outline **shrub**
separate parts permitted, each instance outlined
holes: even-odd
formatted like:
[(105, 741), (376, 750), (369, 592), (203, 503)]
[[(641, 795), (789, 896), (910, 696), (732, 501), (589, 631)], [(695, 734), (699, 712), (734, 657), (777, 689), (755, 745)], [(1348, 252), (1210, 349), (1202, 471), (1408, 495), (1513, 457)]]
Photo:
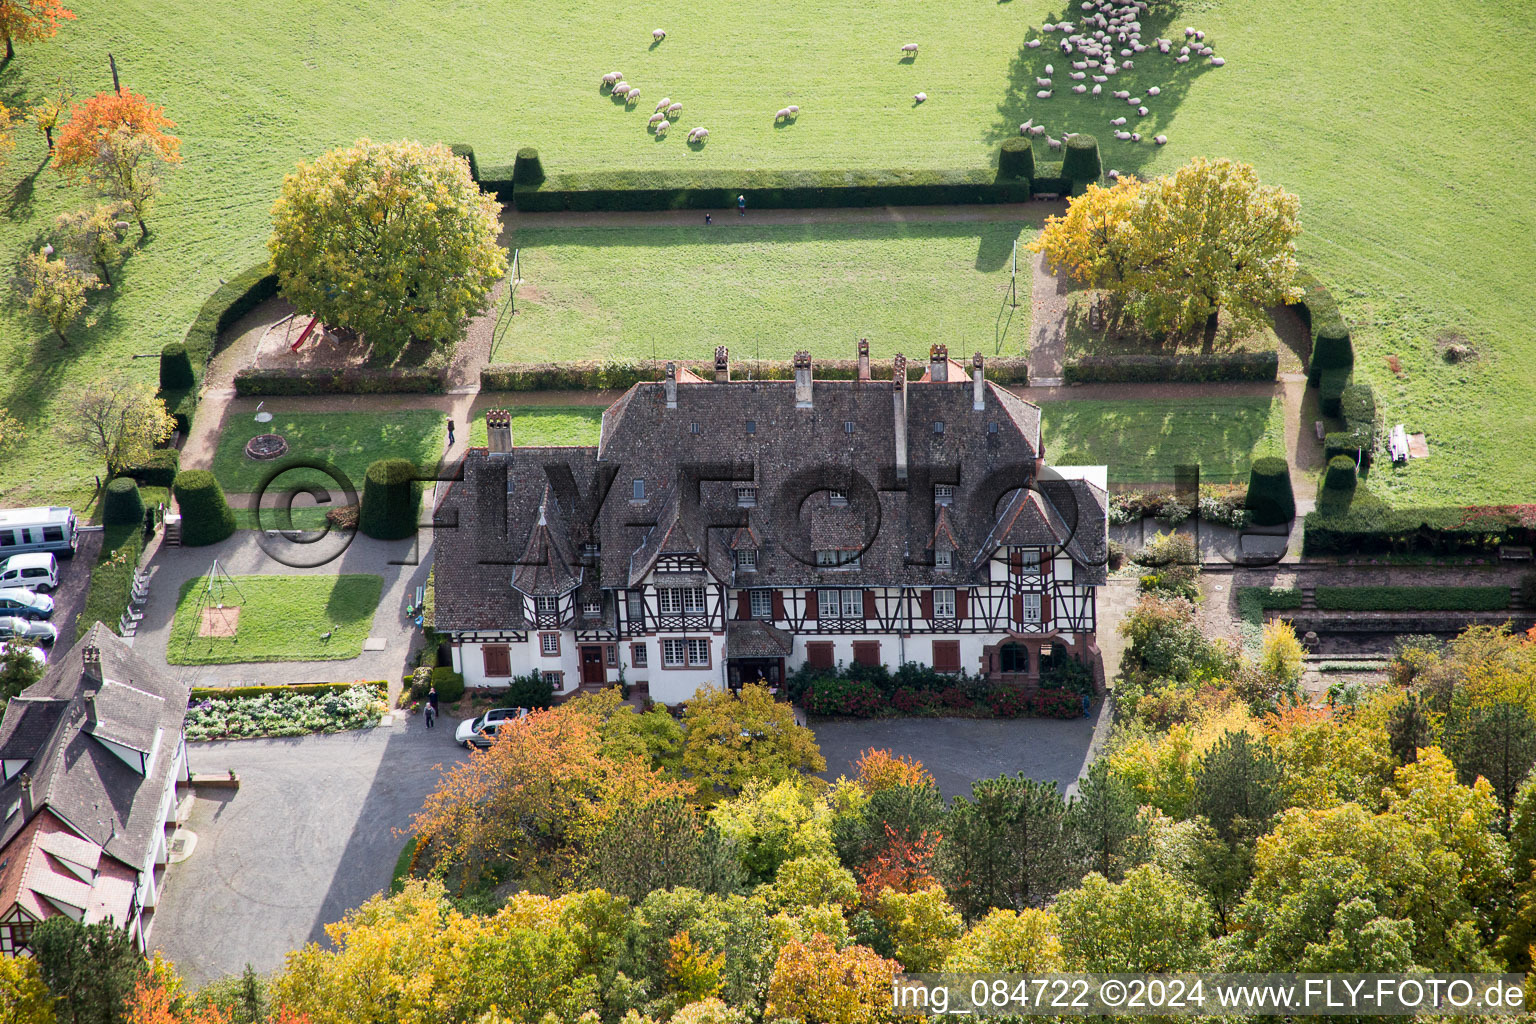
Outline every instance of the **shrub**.
[(882, 710), (884, 702), (878, 688), (871, 682), (829, 676), (823, 676), (815, 681), (805, 693), (805, 707), (808, 712), (819, 715), (843, 715), (857, 717), (872, 717)]
[(1325, 438), (1325, 452), (1328, 457), (1344, 454), (1353, 456), (1359, 451), (1368, 463), (1374, 448), (1378, 427), (1376, 402), (1371, 384), (1356, 381), (1345, 386), (1340, 393), (1339, 412), (1345, 421), (1346, 430), (1331, 432)]
[(1312, 358), (1309, 368), (1309, 382), (1316, 385), (1319, 381), (1322, 373), (1328, 370), (1350, 369), (1353, 365), (1354, 357), (1348, 329), (1341, 323), (1324, 325), (1314, 333)]
[(1347, 386), (1352, 371), (1348, 368), (1334, 368), (1322, 370), (1319, 381), (1319, 397), (1320, 409), (1325, 416), (1338, 417), (1342, 414), (1342, 395)]
[(1219, 355), (1163, 356), (1156, 355), (1094, 356), (1083, 357), (1063, 364), (1063, 379), (1068, 383), (1212, 382), (1219, 381), (1274, 381), (1278, 372), (1278, 353), (1271, 351), (1234, 353)]
[(478, 184), (480, 178), (474, 148), (466, 144), (453, 144), (448, 148), (455, 156), (467, 159), (471, 176)]
[(179, 505), (182, 518), (181, 537), (183, 546), (201, 546), (220, 542), (232, 535), (236, 527), (235, 515), (228, 505), (221, 487), (211, 472), (204, 470), (178, 472), (173, 483), (173, 492)]
[(275, 296), (277, 291), (277, 278), (264, 262), (235, 276), (218, 288), (202, 306), (187, 333), (184, 343), (191, 365), (198, 371), (205, 367), (214, 350), (218, 336), (258, 305)]
[(1006, 178), (1033, 179), (1035, 167), (1032, 143), (1028, 138), (1009, 138), (1003, 142), (999, 153), (998, 168), (999, 176)]
[(175, 390), (192, 388), (197, 383), (185, 343), (172, 341), (165, 344), (161, 350), (159, 383), (162, 390)]
[(1295, 502), (1290, 480), (1289, 467), (1284, 458), (1270, 456), (1256, 459), (1251, 467), (1247, 498), (1247, 508), (1253, 512), (1253, 521), (1259, 525), (1280, 525), (1288, 522), (1295, 516)]
[(207, 699), (222, 699), (263, 696), (269, 694), (307, 694), (311, 695), (337, 693), (343, 693), (358, 686), (372, 688), (381, 693), (387, 692), (387, 682), (380, 680), (331, 683), (318, 683), (230, 687), (193, 687), (189, 698), (193, 703)]
[(533, 708), (549, 708), (553, 701), (553, 686), (545, 680), (541, 672), (533, 671), (525, 675), (514, 678), (508, 688), (506, 695), (507, 703), (514, 706)]
[(413, 535), (416, 530), (421, 493), (415, 465), (409, 459), (389, 458), (374, 461), (366, 471), (358, 523), (359, 530), (368, 537), (384, 540), (401, 539)]
[(955, 170), (868, 169), (780, 171), (702, 170), (646, 170), (577, 172), (552, 175), (535, 187), (514, 174), (514, 201), (518, 209), (528, 212), (559, 210), (619, 210), (726, 209), (735, 206), (737, 195), (744, 195), (752, 209), (992, 203), (1027, 201), (1033, 188), (1028, 180), (1003, 177), (990, 167)]
[[(557, 363), (516, 363), (485, 366), (481, 371), (481, 390), (486, 391), (581, 390), (627, 389), (636, 383), (660, 381), (664, 372), (664, 362), (642, 360), (635, 361), (610, 360), (606, 361), (573, 361)], [(1023, 358), (1005, 358), (987, 360), (984, 372), (986, 379), (1004, 386), (1013, 385), (1022, 386), (1028, 383), (1027, 363)], [(815, 362), (815, 376), (822, 380), (851, 380), (857, 378), (857, 361), (852, 359), (824, 359)], [(793, 380), (793, 364), (788, 360), (754, 362), (754, 373), (758, 380)], [(683, 360), (677, 364), (712, 380), (713, 361)], [(890, 364), (871, 363), (871, 374), (876, 379), (889, 380), (891, 371)], [(927, 363), (908, 363), (909, 379), (921, 378)]]
[(316, 732), (330, 732), (363, 727), (376, 723), (385, 710), (383, 694), (367, 684), (354, 684), (336, 691), (321, 693), (272, 692), (256, 696), (234, 696), (206, 697), (190, 706), (186, 720), (187, 739), (194, 741), (227, 737), (238, 738), (271, 735), (290, 736)]
[(1498, 611), (1509, 607), (1511, 594), (1507, 586), (1318, 586), (1315, 591), (1317, 608), (1327, 610), (1362, 611)]
[(1066, 139), (1062, 165), (1062, 176), (1074, 183), (1089, 182), (1097, 182), (1103, 174), (1099, 148), (1096, 138), (1090, 134), (1079, 133), (1074, 136)]
[(1093, 671), (1081, 661), (1068, 655), (1053, 656), (1042, 668), (1040, 676), (1040, 686), (1042, 690), (1056, 690), (1069, 692), (1079, 696), (1092, 695), (1094, 688)]
[(1528, 609), (1536, 609), (1536, 569), (1525, 573), (1522, 578), (1519, 586), (1522, 604)]
[(285, 396), (327, 394), (425, 394), (440, 393), (445, 390), (447, 358), (442, 358), (433, 364), (409, 367), (325, 369), (286, 367), (261, 369), (249, 367), (236, 371), (233, 384), (238, 396)]
[(894, 709), (903, 714), (915, 715), (932, 713), (937, 709), (938, 695), (929, 690), (920, 690), (909, 687), (901, 687), (891, 695), (891, 704)]
[(454, 703), (461, 699), (465, 692), (465, 682), (462, 674), (454, 671), (451, 667), (438, 667), (431, 670), (431, 686), (437, 690), (438, 698), (441, 703)]
[(1354, 490), (1357, 480), (1357, 474), (1354, 460), (1346, 455), (1336, 455), (1329, 460), (1324, 480), (1325, 489), (1344, 491)]
[(1002, 718), (1016, 718), (1031, 713), (1031, 698), (1019, 688), (1008, 686), (998, 686), (987, 694), (986, 700), (994, 716)]
[(179, 454), (174, 448), (152, 450), (142, 462), (124, 468), (119, 475), (129, 478), (142, 486), (161, 487), (172, 487), (179, 470)]
[(545, 182), (546, 178), (538, 150), (532, 147), (523, 147), (517, 151), (513, 165), (512, 178), (514, 188), (536, 187)]
[(1251, 657), (1257, 657), (1262, 646), (1264, 614), (1265, 610), (1289, 610), (1300, 609), (1303, 604), (1301, 590), (1294, 588), (1238, 587), (1239, 630), (1245, 652)]
[(144, 522), (144, 505), (137, 485), (131, 478), (119, 476), (114, 478), (108, 482), (103, 502), (103, 524), (120, 525)]
[(175, 389), (166, 390), (162, 388), (158, 393), (158, 397), (164, 402), (168, 413), (174, 419), (176, 430), (185, 435), (190, 433), (191, 419), (196, 407), (197, 395), (195, 388)]

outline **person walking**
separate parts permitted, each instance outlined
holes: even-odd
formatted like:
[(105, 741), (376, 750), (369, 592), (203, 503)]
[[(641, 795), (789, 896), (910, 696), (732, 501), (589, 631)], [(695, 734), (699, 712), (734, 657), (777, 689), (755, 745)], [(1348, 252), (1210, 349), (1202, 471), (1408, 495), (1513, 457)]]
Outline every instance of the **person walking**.
[(448, 443), (450, 447), (454, 444), (455, 438), (455, 425), (453, 419), (448, 419), (447, 424), (447, 431)]
[(712, 214), (707, 212), (705, 216), (705, 221), (706, 225), (712, 224)]
[(438, 701), (438, 696), (435, 686), (431, 686), (426, 697), (426, 707), (427, 727), (432, 728), (436, 717), (439, 712)]
[(744, 194), (738, 194), (738, 206), (739, 216), (744, 217), (746, 208), (746, 200)]
[(430, 729), (434, 728), (434, 723), (436, 715), (435, 709), (431, 705), (427, 705), (424, 712), (426, 728)]

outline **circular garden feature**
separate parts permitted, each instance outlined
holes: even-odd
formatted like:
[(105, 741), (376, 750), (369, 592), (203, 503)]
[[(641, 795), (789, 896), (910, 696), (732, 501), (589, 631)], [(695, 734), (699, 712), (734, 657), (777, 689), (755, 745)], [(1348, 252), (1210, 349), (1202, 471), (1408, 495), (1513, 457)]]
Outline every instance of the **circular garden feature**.
[(285, 455), (289, 449), (288, 443), (282, 436), (274, 434), (262, 434), (254, 437), (246, 443), (245, 450), (246, 457), (258, 461), (269, 461)]

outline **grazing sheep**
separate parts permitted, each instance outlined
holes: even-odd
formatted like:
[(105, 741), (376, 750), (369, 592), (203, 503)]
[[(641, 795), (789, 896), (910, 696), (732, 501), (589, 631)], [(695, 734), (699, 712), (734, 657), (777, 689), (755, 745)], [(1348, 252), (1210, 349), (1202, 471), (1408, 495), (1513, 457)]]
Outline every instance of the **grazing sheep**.
[(1036, 92), (1037, 98), (1044, 99), (1049, 99), (1052, 95), (1052, 91), (1048, 90), (1040, 90)]
[(1166, 144), (1167, 140), (1166, 135), (1156, 135), (1153, 140), (1156, 145), (1161, 146)]
[(1221, 57), (1212, 57), (1209, 62), (1211, 66), (1219, 67), (1225, 65), (1225, 59)]
[(1033, 126), (1033, 120), (1032, 118), (1020, 125), (1020, 135), (1026, 135)]
[(1191, 27), (1185, 27), (1185, 33), (1186, 39), (1195, 35), (1195, 29)]
[(602, 77), (601, 82), (602, 86), (611, 86), (615, 84), (619, 81), (621, 76), (616, 72), (610, 72)]
[(790, 117), (796, 117), (800, 111), (800, 108), (796, 105), (790, 105), (786, 108), (790, 113)]
[(1190, 60), (1189, 55), (1185, 54), (1186, 55), (1181, 55), (1176, 58), (1176, 63), (1183, 64), (1187, 64)]
[(675, 116), (681, 112), (683, 106), (680, 102), (676, 102), (669, 105), (666, 109), (666, 113), (669, 119), (675, 118)]
[(926, 101), (927, 97), (925, 92), (918, 92), (913, 96), (915, 104), (920, 104)]
[(1044, 68), (1046, 75), (1054, 75), (1054, 68), (1052, 64), (1047, 64)]
[(630, 92), (632, 87), (622, 81), (615, 84), (612, 90), (612, 95), (620, 97), (624, 97)]
[(1134, 69), (1134, 63), (1130, 60), (1124, 60), (1121, 65), (1122, 68), (1128, 70)]
[(1087, 92), (1087, 86), (1080, 84), (1072, 86), (1072, 91), (1077, 94), (1082, 94)]
[(1128, 119), (1122, 116), (1112, 119), (1110, 123), (1119, 126), (1126, 124)]
[(1140, 133), (1132, 132), (1130, 137), (1132, 142), (1139, 143), (1142, 137)]
[(1030, 134), (1033, 136), (1040, 136), (1045, 134), (1046, 128), (1042, 125), (1035, 125), (1030, 128)]
[(670, 128), (671, 124), (670, 122), (664, 119), (657, 125), (655, 134), (659, 137), (665, 136)]
[(1091, 91), (1092, 95), (1097, 96), (1101, 94), (1102, 90), (1102, 85), (1097, 84), (1093, 86)]
[(1072, 62), (1072, 67), (1076, 70), (1086, 70), (1089, 64), (1085, 61), (1079, 61), (1077, 62)]
[(1114, 98), (1123, 100), (1128, 99), (1130, 95), (1128, 91), (1121, 90), (1113, 92), (1112, 95)]
[(654, 41), (658, 43), (662, 41), (667, 35), (666, 31), (660, 28), (657, 28), (653, 30), (652, 36)]
[(613, 77), (613, 82), (608, 84), (615, 84), (624, 80), (623, 72), (615, 71), (610, 73)]
[(775, 113), (775, 122), (781, 121), (790, 117), (790, 114), (788, 108), (782, 108)]
[(1171, 53), (1171, 44), (1165, 41), (1163, 41), (1158, 43), (1158, 48), (1161, 53), (1166, 54)]
[(660, 111), (650, 116), (648, 123), (648, 126), (653, 126), (666, 119), (666, 115)]
[(1093, 75), (1092, 80), (1097, 83), (1103, 83), (1108, 81), (1108, 76), (1104, 75)]
[(1037, 87), (1045, 88), (1052, 86), (1052, 79), (1047, 77), (1037, 77), (1036, 80)]
[(1142, 103), (1142, 97), (1128, 97), (1127, 100), (1128, 105), (1133, 106), (1140, 106)]
[(1148, 115), (1149, 111), (1145, 106), (1140, 106), (1142, 107), (1138, 107), (1138, 115), (1143, 117)]
[(1107, 177), (1112, 180), (1117, 180), (1120, 176), (1118, 170), (1112, 169), (1107, 172)]
[(1041, 26), (1041, 31), (1045, 33), (1052, 33), (1055, 29), (1055, 25), (1050, 23), (1046, 23)]
[(1050, 149), (1060, 149), (1062, 146), (1062, 140), (1060, 139), (1053, 138), (1048, 135), (1045, 138)]
[(1196, 40), (1202, 42), (1204, 41), (1205, 35), (1204, 31), (1197, 30), (1194, 35)]
[(1124, 141), (1130, 139), (1131, 133), (1121, 130), (1116, 130), (1113, 134), (1116, 139)]
[(1086, 72), (1072, 72), (1070, 77), (1075, 80), (1082, 80), (1087, 77)]
[(1119, 73), (1120, 68), (1110, 65), (1112, 66), (1106, 66), (1104, 69), (1106, 75), (1114, 75)]
[(628, 90), (625, 96), (627, 105), (634, 103), (640, 98), (640, 89), (637, 87), (633, 87)]
[(665, 97), (656, 104), (655, 110), (659, 112), (664, 110), (672, 103), (670, 97)]
[(1032, 49), (1039, 48), (1042, 42), (1038, 39), (1031, 39), (1026, 42), (1026, 47)]
[(1160, 95), (1160, 88), (1156, 86), (1152, 86), (1147, 89), (1147, 94), (1154, 97)]
[(709, 133), (708, 129), (703, 127), (697, 127), (689, 133), (688, 142), (702, 142), (708, 137)]
[(905, 55), (915, 56), (917, 54), (919, 47), (916, 42), (902, 45), (901, 52)]
[(1185, 46), (1180, 48), (1180, 55), (1188, 55), (1191, 51), (1191, 47)]

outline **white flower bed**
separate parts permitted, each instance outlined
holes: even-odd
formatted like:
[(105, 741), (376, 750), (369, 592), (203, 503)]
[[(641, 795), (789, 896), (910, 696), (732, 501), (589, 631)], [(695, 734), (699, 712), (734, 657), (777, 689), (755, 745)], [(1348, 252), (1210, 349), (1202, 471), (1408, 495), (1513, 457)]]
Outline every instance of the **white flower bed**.
[(332, 732), (358, 728), (377, 722), (387, 709), (384, 697), (376, 687), (354, 686), (342, 691), (322, 694), (302, 693), (203, 699), (190, 705), (186, 721), (186, 733), (189, 740), (231, 739), (265, 736), (292, 736), (320, 732)]

